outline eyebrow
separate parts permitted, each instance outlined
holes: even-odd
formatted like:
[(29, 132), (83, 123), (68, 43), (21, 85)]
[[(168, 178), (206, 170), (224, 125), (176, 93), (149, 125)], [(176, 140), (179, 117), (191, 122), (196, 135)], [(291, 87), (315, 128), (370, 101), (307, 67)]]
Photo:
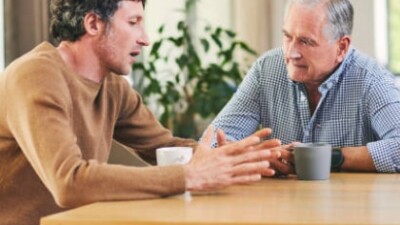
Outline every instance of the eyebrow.
[(289, 33), (290, 32), (288, 32), (284, 29), (282, 29), (282, 33), (286, 35), (290, 36)]
[[(312, 44), (313, 45), (317, 45), (317, 42), (312, 38), (304, 36), (299, 36), (298, 38), (302, 40), (306, 40)], [(292, 37), (294, 35), (292, 35), (287, 31), (284, 29), (282, 29), (282, 31), (284, 35)]]
[(143, 18), (143, 16), (138, 14), (136, 14), (128, 16), (128, 18), (129, 20), (134, 19), (142, 20)]

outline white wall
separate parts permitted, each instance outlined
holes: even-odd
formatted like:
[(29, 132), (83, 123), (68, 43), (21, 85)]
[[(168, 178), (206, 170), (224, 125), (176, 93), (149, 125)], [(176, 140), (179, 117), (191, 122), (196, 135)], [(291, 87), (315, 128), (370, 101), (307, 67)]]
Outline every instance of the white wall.
[(374, 0), (374, 18), (375, 22), (374, 27), (375, 51), (375, 55), (378, 61), (381, 65), (388, 65), (389, 61), (389, 55), (388, 44), (387, 44), (389, 40), (388, 35), (388, 28), (387, 24), (388, 19), (387, 10), (387, 1), (378, 0)]
[[(375, 17), (374, 4), (374, 0), (350, 0), (353, 5), (354, 9), (354, 19), (353, 36), (352, 34), (353, 41), (353, 45), (361, 50), (367, 54), (371, 56), (376, 57), (375, 46), (375, 35), (376, 27), (374, 19)], [(380, 25), (384, 26), (387, 24), (382, 24)], [(383, 1), (385, 0), (378, 0)]]
[[(151, 1), (147, 1), (145, 11), (145, 26), (151, 42), (159, 38), (157, 31), (158, 27), (163, 24), (171, 24), (176, 25), (175, 21), (177, 21), (183, 18), (183, 14), (178, 12), (184, 5), (184, 0), (167, 0), (169, 1), (161, 0), (153, 0)], [(173, 27), (166, 27), (166, 31), (168, 34), (171, 30), (176, 29)]]
[(5, 63), (4, 57), (5, 59), (4, 44), (4, 9), (4, 1), (2, 0), (0, 0), (0, 19), (1, 17), (0, 24), (0, 72), (3, 70), (4, 66), (4, 61)]
[[(160, 25), (166, 24), (164, 36), (170, 36), (177, 32), (176, 29), (177, 21), (185, 19), (185, 15), (181, 12), (185, 6), (185, 0), (153, 0), (146, 3), (145, 16), (145, 26), (150, 38), (150, 42), (153, 43), (161, 37), (157, 32)], [(191, 23), (191, 27), (196, 29), (193, 30), (198, 36), (203, 37), (204, 28), (206, 25), (219, 26), (226, 28), (232, 28), (232, 19), (231, 0), (200, 0), (196, 6), (193, 16), (189, 19)], [(172, 73), (168, 71), (178, 71), (179, 69), (175, 64), (167, 64), (165, 65), (158, 65), (166, 69), (161, 69), (168, 74)], [(214, 50), (212, 48), (209, 54), (200, 57), (207, 62), (215, 61), (216, 54), (210, 53)], [(160, 50), (162, 56), (166, 52), (171, 55), (177, 52), (170, 49), (162, 48)], [(151, 46), (144, 49), (144, 61), (151, 50)], [(164, 74), (158, 74), (160, 79), (165, 78)]]
[(230, 0), (202, 0), (198, 2), (197, 11), (197, 17), (200, 21), (201, 22), (205, 22), (206, 24), (210, 24), (214, 26), (218, 26), (227, 28), (231, 28), (232, 26), (232, 16), (233, 18), (231, 3), (233, 2)]
[[(176, 30), (176, 22), (184, 18), (184, 14), (179, 11), (184, 9), (185, 0), (153, 0), (147, 2), (145, 12), (146, 13), (145, 20), (145, 26), (150, 38), (150, 42), (157, 40), (160, 36), (157, 32), (158, 27), (163, 24), (167, 24), (165, 31), (165, 35), (173, 35)], [(195, 16), (196, 22), (198, 26), (196, 32), (201, 36), (202, 29), (206, 24), (210, 24), (214, 26), (220, 26), (228, 28), (232, 28), (232, 19), (231, 0), (201, 0), (197, 5)], [(148, 51), (151, 48), (147, 48)]]

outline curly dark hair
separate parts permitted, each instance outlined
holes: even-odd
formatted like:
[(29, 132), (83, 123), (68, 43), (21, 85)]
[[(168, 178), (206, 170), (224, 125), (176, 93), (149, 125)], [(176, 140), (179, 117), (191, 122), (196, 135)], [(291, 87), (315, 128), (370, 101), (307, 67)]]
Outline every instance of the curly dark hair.
[[(65, 41), (74, 41), (78, 40), (81, 36), (85, 34), (85, 30), (83, 24), (83, 20), (85, 15), (89, 12), (94, 12), (104, 21), (108, 23), (118, 8), (121, 1), (127, 1), (125, 0), (51, 0), (50, 7), (51, 16), (50, 29), (50, 33), (52, 37), (56, 42)], [(144, 7), (147, 0), (130, 0), (133, 1), (141, 1)]]

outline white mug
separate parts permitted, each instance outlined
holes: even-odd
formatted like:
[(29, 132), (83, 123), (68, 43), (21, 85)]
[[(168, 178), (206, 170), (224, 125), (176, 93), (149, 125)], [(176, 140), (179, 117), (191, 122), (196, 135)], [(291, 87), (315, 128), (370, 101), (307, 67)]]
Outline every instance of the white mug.
[(164, 148), (160, 148), (156, 149), (156, 153), (157, 165), (162, 166), (178, 164), (182, 164), (180, 165), (186, 164), (191, 160), (193, 153), (193, 149), (190, 147), (162, 147)]

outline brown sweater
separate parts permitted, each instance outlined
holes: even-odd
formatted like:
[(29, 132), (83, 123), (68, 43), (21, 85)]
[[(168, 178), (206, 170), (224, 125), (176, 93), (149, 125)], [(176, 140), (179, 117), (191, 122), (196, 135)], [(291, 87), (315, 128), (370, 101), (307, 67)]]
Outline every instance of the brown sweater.
[(0, 77), (0, 225), (38, 225), (40, 217), (66, 209), (98, 201), (155, 198), (184, 192), (185, 184), (182, 166), (154, 167), (139, 168), (106, 164), (113, 138), (135, 149), (147, 160), (154, 161), (154, 149), (161, 146), (178, 145), (193, 145), (194, 141), (174, 138), (169, 131), (162, 127), (149, 110), (143, 104), (139, 94), (132, 89), (123, 77), (109, 74), (102, 84), (98, 84), (85, 79), (76, 74), (66, 66), (55, 48), (48, 43), (43, 43), (11, 64)]

